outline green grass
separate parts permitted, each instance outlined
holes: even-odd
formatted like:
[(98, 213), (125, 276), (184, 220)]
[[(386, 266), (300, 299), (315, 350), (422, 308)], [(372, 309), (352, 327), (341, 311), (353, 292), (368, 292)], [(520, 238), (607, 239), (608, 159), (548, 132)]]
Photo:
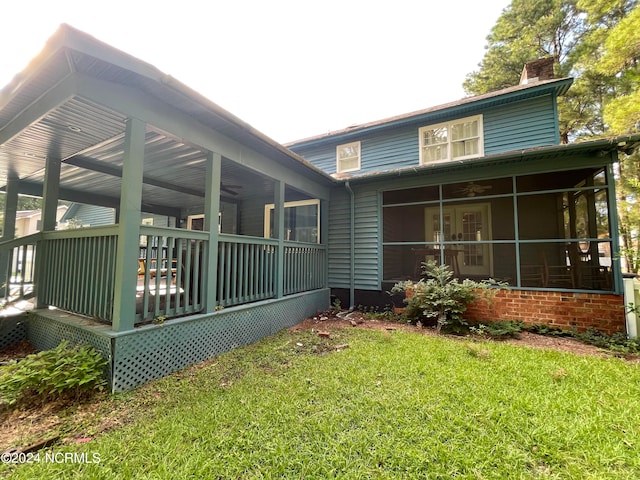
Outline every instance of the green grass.
[[(540, 478), (595, 479), (640, 479), (640, 366), (617, 359), (602, 359), (489, 342), (468, 342), (395, 331), (391, 332), (354, 329), (334, 331), (327, 341), (309, 332), (283, 332), (260, 343), (225, 354), (204, 366), (192, 368), (115, 399), (137, 409), (134, 422), (94, 438), (91, 442), (55, 448), (49, 451), (99, 454), (100, 463), (41, 463), (0, 468), (2, 472), (16, 479), (121, 478), (225, 478), (350, 478), (440, 478), (517, 479)], [(337, 344), (349, 344), (348, 348), (336, 351)]]

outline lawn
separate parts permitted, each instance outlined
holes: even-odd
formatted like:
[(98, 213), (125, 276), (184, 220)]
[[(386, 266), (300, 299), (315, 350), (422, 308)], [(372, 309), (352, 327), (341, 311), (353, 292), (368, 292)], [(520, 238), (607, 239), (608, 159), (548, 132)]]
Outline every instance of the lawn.
[(499, 478), (640, 479), (640, 367), (637, 363), (489, 342), (451, 339), (402, 331), (384, 331), (354, 328), (332, 330), (329, 339), (309, 330), (284, 332), (136, 390), (108, 400), (116, 412), (127, 412), (130, 421), (88, 441), (40, 451), (40, 460), (26, 465), (0, 466), (0, 473), (15, 479), (248, 478), (391, 478)]

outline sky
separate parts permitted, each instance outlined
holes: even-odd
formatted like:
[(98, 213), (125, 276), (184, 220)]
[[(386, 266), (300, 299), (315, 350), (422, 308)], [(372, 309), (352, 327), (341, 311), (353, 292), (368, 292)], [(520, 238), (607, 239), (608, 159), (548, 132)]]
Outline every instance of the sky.
[(462, 84), (467, 74), (477, 69), (484, 55), (487, 35), (510, 0), (458, 0), (454, 2), (427, 0), (374, 1), (370, 0), (135, 0), (11, 0), (10, 5), (3, 5), (3, 19), (0, 25), (0, 88), (4, 86), (36, 56), (61, 23), (66, 23), (169, 74), (280, 143), (284, 143), (457, 100), (465, 96)]

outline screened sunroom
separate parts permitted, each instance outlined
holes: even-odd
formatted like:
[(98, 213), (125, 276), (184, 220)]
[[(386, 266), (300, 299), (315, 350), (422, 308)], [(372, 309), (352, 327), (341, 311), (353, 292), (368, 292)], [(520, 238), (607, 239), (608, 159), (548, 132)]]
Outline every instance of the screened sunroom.
[(612, 171), (609, 164), (575, 169), (513, 175), (469, 181), (446, 183), (382, 191), (383, 253), (383, 282), (420, 278), (422, 263), (431, 260), (449, 265), (455, 277), (477, 279), (492, 278), (519, 289), (561, 289), (611, 292), (616, 290), (615, 262), (616, 240), (611, 233), (618, 230), (615, 224)]

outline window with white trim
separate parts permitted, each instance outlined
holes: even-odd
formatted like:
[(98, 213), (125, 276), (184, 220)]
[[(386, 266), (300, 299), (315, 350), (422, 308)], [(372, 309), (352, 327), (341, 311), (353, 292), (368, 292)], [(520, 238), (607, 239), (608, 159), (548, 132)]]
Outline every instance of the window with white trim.
[[(284, 228), (285, 240), (312, 243), (320, 243), (320, 199), (310, 199), (299, 201), (285, 202), (284, 207)], [(274, 226), (274, 204), (266, 204), (265, 211), (264, 234), (265, 238), (273, 238), (274, 234), (273, 230)]]
[(361, 146), (359, 141), (346, 144), (338, 145), (336, 150), (337, 166), (337, 173), (341, 173), (360, 170), (360, 158)]
[(483, 136), (483, 127), (482, 116), (478, 115), (439, 124), (426, 126), (419, 129), (420, 147), (420, 164), (449, 160), (454, 160), (480, 157), (484, 155)]

